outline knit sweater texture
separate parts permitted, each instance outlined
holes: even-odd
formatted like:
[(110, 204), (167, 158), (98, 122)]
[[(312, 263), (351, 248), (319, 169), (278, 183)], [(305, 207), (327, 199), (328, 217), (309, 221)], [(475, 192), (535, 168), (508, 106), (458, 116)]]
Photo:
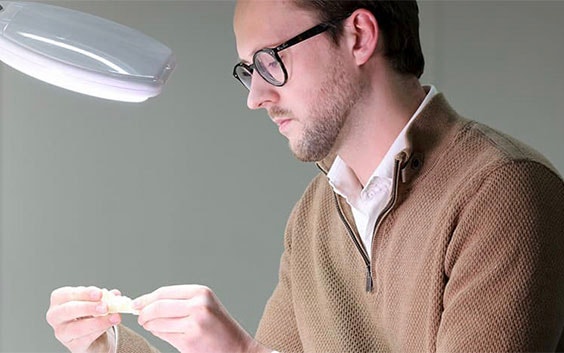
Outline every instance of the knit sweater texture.
[[(398, 173), (394, 196), (388, 211), (382, 215), (374, 234), (368, 278), (366, 260), (357, 244), (360, 240), (350, 206), (340, 197), (335, 195), (323, 172), (314, 178), (292, 211), (286, 229), (278, 283), (267, 304), (255, 337), (266, 346), (284, 353), (429, 352), (546, 352), (564, 349), (564, 182), (549, 162), (529, 147), (484, 125), (460, 117), (448, 104), (442, 94), (437, 94), (419, 115), (407, 132), (408, 148), (397, 156)], [(151, 353), (153, 348), (127, 328), (120, 326), (118, 353)], [(335, 158), (331, 156), (317, 164), (325, 173)], [(372, 288), (367, 292), (367, 279), (371, 277)]]
[[(358, 239), (350, 206), (340, 197), (336, 196), (323, 173), (314, 178), (291, 213), (285, 235), (285, 249), (281, 259), (279, 282), (267, 305), (257, 333), (257, 339), (266, 345), (282, 352), (543, 352), (563, 349), (562, 330), (564, 326), (564, 183), (554, 168), (539, 154), (518, 141), (483, 125), (460, 117), (440, 94), (435, 96), (408, 130), (408, 149), (397, 156), (400, 168), (396, 200), (377, 226), (373, 240), (370, 265), (373, 287), (369, 293), (366, 289), (367, 266), (350, 233)], [(318, 165), (327, 172), (334, 157), (329, 157)]]

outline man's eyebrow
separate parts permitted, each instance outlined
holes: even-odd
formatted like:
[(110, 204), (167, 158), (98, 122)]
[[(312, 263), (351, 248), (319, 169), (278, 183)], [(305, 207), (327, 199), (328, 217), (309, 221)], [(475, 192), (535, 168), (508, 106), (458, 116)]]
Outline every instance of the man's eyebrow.
[(250, 62), (246, 60), (239, 58), (238, 58), (240, 63), (242, 63), (248, 65), (250, 64)]
[(262, 46), (257, 48), (253, 48), (250, 55), (251, 59), (251, 61), (249, 61), (242, 59), (239, 56), (239, 62), (249, 65), (252, 63), (252, 59), (257, 52), (264, 49), (270, 48), (274, 48), (277, 46), (270, 46), (266, 45), (268, 46)]

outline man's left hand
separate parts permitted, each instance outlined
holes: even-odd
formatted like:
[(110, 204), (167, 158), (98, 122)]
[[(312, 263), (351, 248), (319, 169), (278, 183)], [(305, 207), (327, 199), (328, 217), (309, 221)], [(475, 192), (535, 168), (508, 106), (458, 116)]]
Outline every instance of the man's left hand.
[(178, 285), (162, 287), (149, 294), (144, 295), (134, 300), (134, 308), (140, 311), (138, 323), (159, 338), (165, 340), (181, 352), (199, 353), (226, 352), (240, 353), (261, 352), (271, 352), (256, 341), (231, 317), (210, 288), (198, 285)]

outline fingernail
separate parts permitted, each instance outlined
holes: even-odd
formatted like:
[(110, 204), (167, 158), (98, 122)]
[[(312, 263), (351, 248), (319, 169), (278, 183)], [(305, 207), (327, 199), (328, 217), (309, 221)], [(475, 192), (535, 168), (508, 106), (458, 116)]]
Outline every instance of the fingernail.
[(119, 314), (113, 314), (115, 315), (111, 315), (109, 318), (110, 323), (114, 324), (118, 324), (120, 322), (120, 318)]
[(108, 309), (106, 304), (104, 303), (101, 304), (97, 306), (96, 307), (96, 311), (102, 314), (108, 313), (107, 312)]
[(93, 300), (99, 300), (100, 298), (100, 292), (98, 290), (94, 290), (90, 292), (90, 298)]

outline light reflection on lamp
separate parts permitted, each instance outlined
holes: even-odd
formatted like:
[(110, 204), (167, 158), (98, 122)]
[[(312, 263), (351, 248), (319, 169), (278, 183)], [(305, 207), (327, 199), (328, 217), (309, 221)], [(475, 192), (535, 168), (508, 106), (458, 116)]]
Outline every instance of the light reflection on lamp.
[(117, 65), (106, 59), (101, 56), (95, 54), (71, 45), (62, 42), (47, 38), (42, 37), (34, 34), (28, 33), (20, 33), (21, 36), (39, 41), (55, 46), (65, 49), (70, 50), (75, 52), (89, 57), (107, 66), (112, 69), (116, 72), (123, 74), (128, 74), (125, 70), (121, 68)]
[(0, 61), (24, 73), (51, 84), (85, 94), (101, 98), (131, 102), (140, 102), (160, 94), (164, 85), (175, 66), (175, 59), (171, 50), (156, 40), (130, 28), (99, 17), (60, 7), (38, 3), (26, 2), (8, 2), (0, 1)]

